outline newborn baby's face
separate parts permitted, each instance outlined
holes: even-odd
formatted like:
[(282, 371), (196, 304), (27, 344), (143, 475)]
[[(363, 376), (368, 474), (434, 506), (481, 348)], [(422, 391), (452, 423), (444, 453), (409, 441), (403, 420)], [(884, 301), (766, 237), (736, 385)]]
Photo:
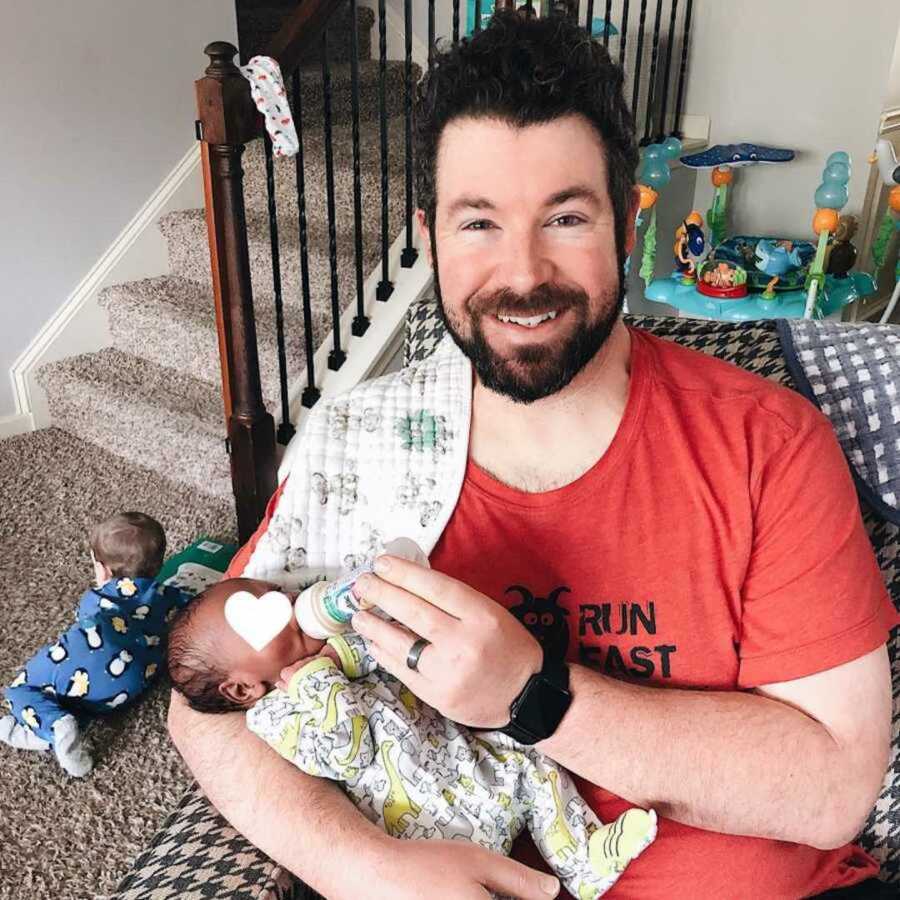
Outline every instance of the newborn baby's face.
[[(221, 602), (217, 604), (216, 641), (220, 648), (218, 655), (220, 662), (232, 677), (239, 676), (247, 680), (256, 680), (272, 687), (279, 678), (281, 670), (304, 658), (316, 655), (325, 645), (324, 641), (312, 638), (301, 631), (295, 617), (291, 616), (289, 623), (275, 638), (260, 651), (255, 650), (231, 628), (225, 619), (224, 612), (225, 601), (233, 592), (248, 591), (258, 597), (272, 590), (281, 590), (278, 585), (255, 579), (230, 579), (218, 584), (221, 591)], [(298, 594), (284, 591), (293, 604)]]

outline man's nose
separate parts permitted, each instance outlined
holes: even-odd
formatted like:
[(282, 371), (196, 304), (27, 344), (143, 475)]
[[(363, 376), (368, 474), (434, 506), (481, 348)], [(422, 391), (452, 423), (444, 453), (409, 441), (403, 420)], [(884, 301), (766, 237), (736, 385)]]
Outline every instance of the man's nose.
[(520, 234), (510, 241), (505, 249), (507, 256), (504, 262), (504, 280), (509, 288), (520, 295), (526, 295), (542, 284), (552, 282), (554, 265), (541, 234), (528, 233)]

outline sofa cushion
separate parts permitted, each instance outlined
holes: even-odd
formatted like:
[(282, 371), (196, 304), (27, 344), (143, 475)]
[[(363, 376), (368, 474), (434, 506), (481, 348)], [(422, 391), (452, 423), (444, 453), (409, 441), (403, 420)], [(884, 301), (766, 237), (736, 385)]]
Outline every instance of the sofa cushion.
[(227, 823), (194, 783), (144, 852), (140, 854), (114, 894), (105, 900), (241, 900), (305, 900), (316, 896), (293, 878), (289, 872), (270, 860)]

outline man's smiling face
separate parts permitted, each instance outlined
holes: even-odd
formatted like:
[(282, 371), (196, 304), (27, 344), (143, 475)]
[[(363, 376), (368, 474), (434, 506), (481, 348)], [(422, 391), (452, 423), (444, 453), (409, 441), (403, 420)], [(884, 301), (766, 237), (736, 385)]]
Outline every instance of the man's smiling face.
[[(607, 190), (606, 160), (599, 135), (584, 117), (573, 113), (546, 123), (518, 128), (497, 119), (458, 118), (448, 123), (441, 135), (436, 170), (435, 247), (431, 246), (423, 211), (418, 211), (418, 222), (435, 274), (436, 289), (449, 332), (471, 361), (485, 387), (521, 402), (531, 402), (559, 391), (589, 362), (606, 340), (621, 310), (622, 294), (613, 209)], [(633, 226), (628, 222), (625, 254), (634, 246)]]

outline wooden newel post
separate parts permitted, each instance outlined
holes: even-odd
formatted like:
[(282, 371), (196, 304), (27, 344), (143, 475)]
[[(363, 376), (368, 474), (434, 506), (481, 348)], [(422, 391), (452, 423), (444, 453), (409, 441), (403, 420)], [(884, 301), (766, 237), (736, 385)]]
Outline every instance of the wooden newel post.
[(262, 401), (243, 195), (243, 171), (240, 163), (245, 144), (258, 135), (258, 117), (250, 96), (249, 86), (233, 61), (238, 49), (228, 42), (213, 42), (203, 50), (211, 60), (204, 77), (196, 81), (196, 90), (212, 273), (222, 371), (223, 396), (240, 541), (248, 539), (264, 515), (265, 507), (276, 486), (276, 462), (274, 421)]

